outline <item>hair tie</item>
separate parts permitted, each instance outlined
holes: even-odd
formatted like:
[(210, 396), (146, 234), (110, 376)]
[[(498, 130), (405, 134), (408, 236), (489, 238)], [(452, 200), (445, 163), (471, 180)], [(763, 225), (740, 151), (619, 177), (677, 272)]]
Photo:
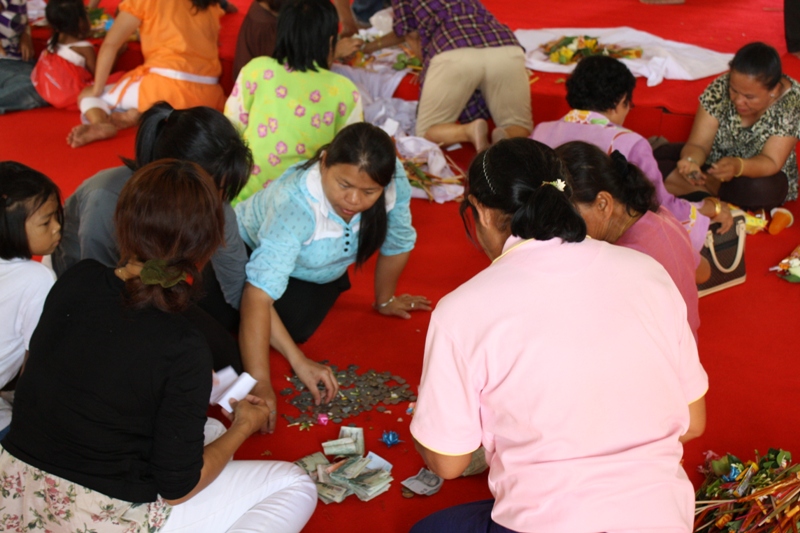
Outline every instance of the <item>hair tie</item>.
[(550, 185), (554, 187), (560, 191), (560, 192), (564, 192), (565, 191), (566, 183), (565, 181), (561, 179), (557, 179), (557, 180), (546, 182), (542, 182), (540, 186)]
[(493, 194), (498, 195), (489, 177), (487, 169), (487, 155), (490, 149), (488, 149), (483, 153), (482, 165), (486, 182), (493, 193)]
[(166, 260), (156, 259), (145, 261), (139, 276), (143, 284), (150, 285), (159, 285), (165, 288), (170, 288), (183, 281), (188, 281), (189, 277), (187, 273), (176, 267), (168, 265)]

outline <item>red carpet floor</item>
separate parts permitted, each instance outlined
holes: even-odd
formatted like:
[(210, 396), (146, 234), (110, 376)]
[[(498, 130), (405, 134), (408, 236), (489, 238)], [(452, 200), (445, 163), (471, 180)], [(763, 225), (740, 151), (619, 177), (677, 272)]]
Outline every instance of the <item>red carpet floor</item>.
[[(708, 396), (708, 426), (705, 435), (685, 447), (685, 467), (694, 481), (700, 481), (695, 471), (705, 450), (734, 453), (744, 458), (770, 447), (782, 447), (800, 454), (800, 433), (792, 420), (800, 386), (797, 361), (800, 288), (777, 279), (768, 269), (800, 243), (800, 223), (775, 237), (763, 233), (748, 238), (746, 256), (748, 279), (744, 285), (701, 299), (700, 355), (712, 381)], [(780, 0), (688, 0), (684, 6), (649, 6), (634, 0), (576, 1), (571, 4), (486, 0), (486, 5), (514, 28), (571, 26), (602, 27), (627, 25), (665, 37), (732, 53), (749, 40), (763, 39), (785, 53)], [(450, 481), (433, 497), (402, 498), (398, 482), (416, 473), (423, 464), (411, 445), (405, 408), (397, 405), (389, 415), (373, 411), (350, 421), (366, 429), (367, 447), (393, 463), (395, 481), (389, 492), (366, 504), (352, 497), (341, 504), (320, 504), (305, 531), (404, 532), (419, 518), (446, 506), (489, 497), (485, 476)], [(416, 314), (408, 321), (383, 317), (372, 312), (372, 263), (352, 275), (353, 289), (342, 296), (319, 331), (302, 347), (310, 357), (343, 367), (356, 363), (362, 370), (390, 371), (416, 386), (419, 381), (428, 315)], [(132, 156), (134, 131), (125, 131), (113, 140), (73, 150), (64, 145), (67, 132), (78, 121), (75, 113), (44, 109), (0, 116), (0, 159), (14, 159), (33, 166), (54, 178), (67, 196), (89, 175), (118, 163), (118, 155)], [(489, 263), (466, 239), (454, 204), (437, 205), (417, 200), (411, 205), (419, 239), (398, 291), (427, 295), (435, 302)], [(628, 125), (647, 135), (661, 133), (676, 141), (686, 137), (697, 97), (709, 80), (694, 82), (667, 82), (654, 88), (638, 87)], [(275, 435), (251, 437), (240, 450), (236, 458), (292, 460), (321, 449), (319, 444), (339, 434), (335, 423), (302, 431), (281, 421)], [(535, 120), (553, 120), (564, 113), (563, 86), (556, 75), (543, 75), (532, 87)], [(225, 17), (221, 56), (230, 59), (241, 14)], [(272, 355), (274, 386), (280, 391), (290, 370), (280, 356)], [(378, 439), (383, 430), (396, 430), (404, 442), (388, 450)], [(784, 58), (786, 71), (800, 79), (800, 62), (787, 54)], [(465, 166), (471, 154), (462, 150), (456, 157)], [(298, 414), (289, 404), (279, 404), (283, 413)], [(800, 218), (800, 209), (796, 201), (788, 206)], [(234, 0), (244, 13), (247, 0)]]

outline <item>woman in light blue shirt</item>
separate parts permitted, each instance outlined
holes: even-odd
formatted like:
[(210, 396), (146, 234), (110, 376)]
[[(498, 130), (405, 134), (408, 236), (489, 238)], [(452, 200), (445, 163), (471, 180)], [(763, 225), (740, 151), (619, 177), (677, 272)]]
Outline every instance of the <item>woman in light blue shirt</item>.
[[(416, 240), (416, 233), (411, 224), (410, 204), (411, 188), (402, 165), (397, 159), (392, 139), (379, 128), (366, 123), (357, 123), (345, 128), (309, 162), (289, 168), (277, 181), (235, 207), (240, 233), (244, 241), (253, 251), (246, 269), (247, 282), (243, 294), (241, 308), (240, 346), (245, 369), (258, 380), (254, 393), (266, 400), (272, 411), (266, 431), (274, 430), (277, 412), (275, 395), (270, 382), (268, 355), (270, 345), (286, 357), (300, 379), (314, 396), (317, 403), (330, 401), (339, 390), (331, 369), (305, 357), (295, 343), (306, 341), (320, 324), (340, 293), (350, 288), (347, 270), (350, 265), (362, 266), (375, 252), (379, 252), (375, 274), (375, 309), (382, 314), (409, 318), (409, 311), (430, 310), (430, 301), (422, 296), (394, 295), (398, 280)], [(323, 382), (326, 394), (320, 395), (316, 385)]]

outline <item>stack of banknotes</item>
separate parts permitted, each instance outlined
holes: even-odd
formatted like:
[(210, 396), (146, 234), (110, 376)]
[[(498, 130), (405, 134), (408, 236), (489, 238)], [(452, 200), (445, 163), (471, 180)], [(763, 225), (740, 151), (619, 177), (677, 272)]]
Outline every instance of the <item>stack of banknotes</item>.
[[(372, 452), (364, 456), (365, 449), (363, 428), (341, 427), (338, 439), (323, 443), (323, 453), (317, 452), (296, 461), (297, 465), (304, 469), (315, 482), (320, 500), (327, 504), (333, 502), (339, 503), (353, 493), (362, 501), (368, 501), (389, 490), (390, 484), (393, 479), (391, 475), (392, 464)], [(325, 455), (336, 457), (332, 464)]]

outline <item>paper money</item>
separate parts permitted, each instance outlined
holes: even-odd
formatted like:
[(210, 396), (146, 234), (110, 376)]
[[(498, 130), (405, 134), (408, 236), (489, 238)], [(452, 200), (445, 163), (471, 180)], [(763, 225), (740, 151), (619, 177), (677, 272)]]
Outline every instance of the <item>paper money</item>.
[(359, 456), (363, 456), (365, 452), (364, 430), (360, 427), (349, 427), (345, 426), (340, 428), (339, 439), (350, 438), (354, 441), (356, 449), (354, 453)]
[(367, 470), (357, 477), (349, 481), (348, 485), (355, 493), (360, 500), (364, 501), (368, 501), (379, 494), (388, 490), (389, 484), (393, 479), (389, 473), (381, 468), (376, 470)]
[(486, 460), (485, 451), (484, 447), (481, 446), (473, 452), (470, 463), (461, 475), (463, 477), (480, 474), (485, 471), (488, 467)]
[(354, 457), (349, 459), (339, 468), (335, 471), (331, 473), (331, 478), (341, 482), (346, 482), (356, 477), (363, 472), (370, 461), (370, 459), (357, 457)]
[(365, 458), (370, 459), (370, 461), (367, 466), (367, 469), (382, 469), (390, 473), (393, 465), (384, 459), (373, 452), (370, 451)]
[(357, 452), (357, 445), (353, 438), (345, 437), (347, 438), (341, 438), (325, 442), (322, 444), (324, 453), (326, 455), (334, 456), (345, 455), (362, 455), (363, 450), (361, 454)]
[(439, 491), (443, 483), (443, 479), (432, 472), (424, 468), (422, 468), (417, 475), (407, 479), (401, 483), (404, 486), (419, 495), (432, 495)]
[(329, 465), (330, 463), (326, 457), (320, 452), (315, 452), (315, 453), (295, 461), (295, 463), (302, 468), (309, 474), (316, 473), (317, 469), (317, 465)]
[(330, 475), (328, 471), (328, 467), (325, 465), (319, 464), (321, 465), (317, 465), (317, 469), (316, 473), (317, 477), (317, 481), (323, 483), (332, 484), (332, 479), (331, 481)]
[(317, 488), (319, 498), (325, 503), (328, 504), (332, 502), (339, 503), (347, 496), (347, 488), (317, 481), (315, 484)]

